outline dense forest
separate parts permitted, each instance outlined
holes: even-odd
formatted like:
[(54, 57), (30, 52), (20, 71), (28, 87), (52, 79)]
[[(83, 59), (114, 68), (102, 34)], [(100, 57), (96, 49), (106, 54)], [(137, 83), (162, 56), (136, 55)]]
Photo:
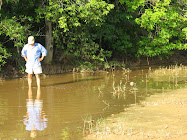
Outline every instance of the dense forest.
[(187, 42), (187, 0), (0, 0), (0, 70), (7, 64), (11, 65), (24, 72), (25, 63), (20, 53), (21, 49), (27, 42), (27, 37), (31, 35), (35, 36), (36, 42), (38, 42), (45, 46), (48, 51), (48, 55), (45, 59), (45, 63), (50, 65), (55, 64), (66, 64), (64, 60), (69, 60), (66, 62), (77, 67), (85, 67), (94, 69), (102, 67), (108, 68), (121, 62), (119, 65), (125, 65), (125, 61), (128, 57), (130, 59), (142, 57), (153, 57), (157, 56), (160, 58), (173, 55), (174, 51), (187, 49), (186, 40)]

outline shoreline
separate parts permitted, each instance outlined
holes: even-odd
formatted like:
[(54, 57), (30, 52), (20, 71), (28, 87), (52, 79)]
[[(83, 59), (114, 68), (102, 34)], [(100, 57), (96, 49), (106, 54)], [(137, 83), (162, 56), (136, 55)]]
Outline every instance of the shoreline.
[(99, 125), (93, 133), (86, 136), (83, 140), (98, 140), (102, 139), (107, 140), (122, 140), (126, 139), (131, 140), (146, 140), (151, 139), (155, 140), (162, 139), (162, 140), (169, 139), (173, 140), (177, 139), (178, 140), (182, 140), (187, 139), (187, 122), (185, 118), (187, 117), (187, 96), (186, 98), (187, 87), (182, 89), (173, 90), (160, 94), (156, 94), (149, 97), (144, 101), (142, 101), (139, 105), (128, 107), (130, 108), (124, 108), (124, 112), (122, 112), (116, 115), (112, 115), (111, 117), (105, 119), (104, 122)]

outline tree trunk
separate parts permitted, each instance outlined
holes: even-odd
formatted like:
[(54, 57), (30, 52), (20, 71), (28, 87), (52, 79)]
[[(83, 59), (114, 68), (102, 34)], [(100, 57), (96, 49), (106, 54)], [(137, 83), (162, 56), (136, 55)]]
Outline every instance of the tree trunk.
[(2, 1), (2, 0), (0, 0), (0, 9), (1, 11)]
[(45, 43), (45, 47), (47, 50), (47, 56), (44, 61), (46, 64), (50, 64), (52, 62), (53, 54), (53, 43), (52, 28), (52, 22), (51, 22), (46, 19), (45, 18), (46, 30)]

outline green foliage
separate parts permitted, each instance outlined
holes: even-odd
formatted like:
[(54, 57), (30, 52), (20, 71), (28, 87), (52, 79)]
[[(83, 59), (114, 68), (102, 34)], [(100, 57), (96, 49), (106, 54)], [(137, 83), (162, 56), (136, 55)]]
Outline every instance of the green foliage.
[(171, 2), (171, 0), (161, 0), (157, 2), (156, 1), (154, 6), (153, 4), (152, 7), (148, 9), (145, 9), (145, 12), (140, 16), (142, 17), (137, 18), (136, 21), (140, 26), (146, 30), (148, 35), (146, 36), (142, 36), (142, 37), (138, 44), (139, 48), (138, 53), (139, 56), (143, 55), (151, 57), (152, 56), (165, 55), (172, 54), (174, 50), (179, 49), (177, 50), (182, 50), (187, 49), (186, 42), (186, 18), (184, 13), (178, 5), (177, 4), (177, 7), (175, 2)]
[(126, 12), (126, 13), (122, 11), (123, 7), (123, 6), (119, 4), (115, 9), (111, 10), (109, 14), (105, 17), (105, 22), (101, 23), (101, 25), (100, 26), (92, 27), (91, 31), (91, 35), (99, 45), (103, 47), (102, 48), (106, 50), (111, 51), (113, 56), (116, 57), (115, 55), (117, 55), (117, 57), (129, 56), (135, 53), (136, 51), (135, 42), (137, 42), (134, 37), (136, 29), (134, 23), (133, 18), (131, 14)]
[(74, 3), (69, 6), (68, 7), (63, 9), (58, 9), (62, 12), (62, 16), (59, 19), (59, 27), (64, 29), (64, 32), (68, 31), (72, 28), (80, 27), (82, 24), (86, 24), (91, 23), (96, 26), (100, 25), (100, 22), (103, 22), (103, 16), (107, 15), (112, 8), (114, 8), (114, 5), (110, 4), (107, 4), (106, 2), (99, 0), (93, 0), (89, 2), (85, 2), (79, 1), (76, 3)]
[[(18, 21), (19, 19), (14, 16), (10, 19), (5, 18), (1, 20), (0, 25), (0, 38), (5, 41), (1, 41), (0, 48), (1, 52), (0, 64), (1, 62), (0, 67), (4, 65), (7, 61), (8, 57), (12, 56), (10, 50), (7, 54), (8, 50), (7, 48), (10, 48), (9, 44), (15, 44), (13, 46), (17, 48), (17, 54), (18, 52), (20, 56), (20, 49), (24, 44), (23, 42), (26, 38), (25, 33), (26, 27), (22, 26)], [(16, 61), (16, 63), (20, 63), (18, 62)], [(16, 60), (11, 61), (13, 62)]]
[[(26, 40), (27, 40), (27, 36), (31, 34), (31, 31), (28, 30), (31, 28), (30, 24), (33, 23), (34, 19), (34, 11), (33, 7), (36, 6), (37, 2), (30, 1), (24, 0), (5, 0), (7, 1), (3, 1), (2, 10), (1, 8), (0, 15), (0, 39), (1, 45), (0, 47), (1, 51), (5, 52), (9, 52), (9, 55), (5, 55), (6, 53), (2, 55), (3, 59), (0, 60), (0, 63), (4, 64), (8, 61), (12, 63), (10, 64), (15, 64), (15, 67), (18, 67), (22, 69), (24, 65), (22, 65), (20, 53), (21, 49), (24, 45)], [(13, 57), (17, 54), (18, 52), (17, 57)]]
[[(6, 52), (15, 53), (15, 47), (18, 53), (25, 43), (27, 36), (31, 34), (41, 36), (40, 39), (44, 42), (45, 30), (45, 20), (51, 21), (54, 40), (54, 49), (64, 51), (66, 56), (72, 56), (72, 61), (87, 69), (98, 67), (105, 66), (106, 68), (116, 66), (113, 60), (119, 60), (123, 61), (126, 57), (130, 58), (135, 57), (146, 56), (150, 57), (155, 56), (171, 55), (174, 50), (180, 50), (187, 49), (186, 41), (187, 37), (187, 18), (186, 7), (187, 3), (186, 0), (125, 0), (115, 1), (93, 0), (88, 1), (86, 0), (50, 0), (46, 1), (42, 0), (5, 0), (3, 3), (0, 13), (0, 42), (1, 58), (0, 60), (1, 66), (5, 64), (10, 55)], [(9, 60), (18, 61), (14, 53)], [(17, 64), (23, 70), (22, 62)], [(65, 55), (54, 51), (60, 57), (59, 55)], [(58, 60), (56, 54), (54, 54), (55, 60)]]
[(25, 33), (26, 27), (22, 26), (19, 22), (16, 21), (19, 20), (15, 17), (10, 18), (12, 19), (3, 19), (0, 23), (0, 35), (4, 35), (3, 34), (8, 37), (10, 38), (8, 39), (14, 42), (14, 46), (17, 47), (22, 47), (23, 45), (23, 40), (27, 39), (26, 38)]
[(124, 2), (127, 6), (129, 12), (135, 12), (139, 7), (144, 6), (144, 5), (146, 1), (147, 0), (119, 0), (120, 2), (120, 3), (124, 4)]
[[(89, 32), (91, 28), (101, 25), (103, 21), (104, 23), (105, 18), (104, 18), (114, 6), (113, 4), (109, 4), (101, 0), (93, 0), (89, 2), (85, 1), (75, 1), (70, 3), (69, 1), (65, 0), (61, 0), (61, 2), (53, 1), (49, 1), (49, 5), (46, 6), (44, 10), (38, 9), (37, 12), (40, 15), (45, 15), (46, 18), (54, 23), (56, 27), (53, 31), (54, 38), (58, 48), (62, 48), (66, 51), (66, 55), (72, 55), (72, 53), (75, 58), (78, 58), (76, 60), (81, 62), (84, 61), (92, 60), (103, 61), (103, 57), (99, 58), (103, 52), (104, 51), (99, 45), (92, 37), (91, 33)], [(107, 51), (105, 53), (107, 56)]]
[(0, 69), (1, 71), (1, 67), (5, 64), (6, 64), (5, 58), (6, 60), (7, 58), (7, 57), (11, 56), (11, 54), (7, 52), (6, 48), (3, 47), (1, 43), (0, 44)]

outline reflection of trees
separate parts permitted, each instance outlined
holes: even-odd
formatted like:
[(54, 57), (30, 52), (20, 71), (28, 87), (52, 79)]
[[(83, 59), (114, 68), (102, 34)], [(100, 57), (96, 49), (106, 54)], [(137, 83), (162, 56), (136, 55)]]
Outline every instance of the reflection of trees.
[(8, 108), (8, 100), (2, 99), (0, 97), (0, 125), (3, 125), (5, 120), (8, 120), (8, 113), (9, 109)]
[[(98, 94), (98, 98), (100, 98), (102, 102), (103, 101), (107, 102), (107, 104), (112, 105), (119, 105), (123, 102), (124, 105), (126, 105), (134, 103), (134, 100), (143, 100), (146, 96), (150, 94), (161, 93), (168, 89), (175, 89), (183, 87), (186, 87), (185, 81), (183, 77), (168, 77), (169, 80), (164, 80), (167, 78), (165, 78), (161, 81), (157, 81), (152, 78), (149, 77), (148, 74), (151, 71), (147, 70), (143, 71), (144, 70), (137, 70), (135, 71), (131, 71), (127, 73), (119, 72), (118, 74), (118, 72), (111, 74), (109, 73), (105, 75), (103, 82), (99, 82), (99, 84), (95, 85), (94, 86), (95, 92), (96, 90)], [(136, 95), (131, 92), (133, 87), (129, 85), (132, 82), (136, 84)], [(111, 98), (113, 95), (113, 101)], [(162, 75), (160, 77), (162, 80)]]
[(186, 87), (185, 81), (183, 82), (181, 82), (177, 81), (179, 82), (174, 81), (174, 83), (171, 79), (171, 81), (156, 81), (153, 79), (148, 79), (148, 81), (139, 81), (137, 84), (140, 90), (141, 88), (143, 92), (143, 90), (144, 90), (146, 82), (147, 82), (147, 89), (148, 91), (153, 93), (162, 91), (163, 89), (167, 90), (165, 89), (174, 89)]
[(176, 66), (173, 66), (165, 67), (149, 71), (148, 76), (149, 80), (148, 87), (154, 89), (175, 89), (179, 88), (186, 87), (186, 71), (187, 67), (185, 66), (179, 65), (181, 66), (174, 65)]
[[(8, 100), (2, 99), (0, 97), (0, 123), (1, 129), (5, 123), (6, 120), (8, 120), (8, 110), (9, 112), (8, 104)], [(3, 136), (3, 134), (1, 131), (0, 134), (0, 140)]]
[[(26, 135), (25, 130), (23, 122), (23, 112), (21, 112), (25, 109), (24, 102), (21, 100), (25, 95), (24, 89), (18, 89), (18, 90), (11, 87), (12, 85), (9, 87), (7, 83), (6, 81), (1, 85), (0, 90), (0, 140), (6, 140), (21, 139), (21, 140), (26, 138), (27, 134)], [(7, 84), (7, 86), (4, 86), (4, 83)], [(10, 84), (15, 84), (13, 83), (12, 83)], [(6, 89), (6, 93), (5, 91)]]

